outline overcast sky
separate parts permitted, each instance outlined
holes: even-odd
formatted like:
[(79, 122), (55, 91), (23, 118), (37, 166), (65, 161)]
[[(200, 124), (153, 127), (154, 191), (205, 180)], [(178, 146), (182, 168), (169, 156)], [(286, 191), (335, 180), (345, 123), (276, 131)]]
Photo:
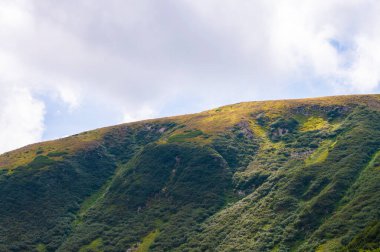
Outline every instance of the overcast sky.
[(380, 69), (380, 0), (331, 0), (327, 1), (247, 0), (88, 0), (0, 0), (0, 153), (37, 141), (52, 139), (103, 126), (149, 118), (195, 112), (231, 103), (243, 101), (363, 93), (379, 93)]

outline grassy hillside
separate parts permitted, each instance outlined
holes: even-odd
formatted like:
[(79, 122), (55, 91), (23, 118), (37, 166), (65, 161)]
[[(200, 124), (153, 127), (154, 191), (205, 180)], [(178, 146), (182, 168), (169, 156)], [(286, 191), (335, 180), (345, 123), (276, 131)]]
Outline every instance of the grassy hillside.
[(380, 95), (344, 96), (310, 99), (238, 103), (195, 114), (124, 124), (82, 133), (66, 138), (27, 146), (0, 156), (0, 251), (380, 251)]

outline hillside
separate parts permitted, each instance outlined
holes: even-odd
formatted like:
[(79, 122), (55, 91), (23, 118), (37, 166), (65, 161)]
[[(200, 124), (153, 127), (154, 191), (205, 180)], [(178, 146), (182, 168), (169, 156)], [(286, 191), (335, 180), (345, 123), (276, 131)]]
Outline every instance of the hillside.
[(195, 114), (130, 123), (94, 130), (57, 140), (34, 144), (0, 155), (0, 251), (240, 251), (380, 251), (380, 95), (359, 95), (308, 99), (238, 103)]

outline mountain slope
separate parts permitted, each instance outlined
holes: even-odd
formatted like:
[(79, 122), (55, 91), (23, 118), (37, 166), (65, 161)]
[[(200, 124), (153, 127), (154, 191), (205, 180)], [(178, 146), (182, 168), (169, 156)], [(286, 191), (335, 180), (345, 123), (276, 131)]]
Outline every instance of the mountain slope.
[(0, 251), (148, 251), (269, 251), (375, 251), (380, 245), (380, 95), (342, 96), (311, 99), (239, 103), (196, 114), (124, 124), (82, 133), (66, 138), (27, 146), (0, 156)]

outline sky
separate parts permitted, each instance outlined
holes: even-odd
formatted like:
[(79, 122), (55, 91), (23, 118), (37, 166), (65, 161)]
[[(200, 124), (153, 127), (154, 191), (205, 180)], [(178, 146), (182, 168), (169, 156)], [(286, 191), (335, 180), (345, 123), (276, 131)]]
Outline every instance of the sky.
[(380, 93), (380, 1), (376, 0), (208, 0), (65, 0), (0, 0), (0, 153), (35, 142), (58, 138), (95, 128), (143, 119), (197, 112), (227, 104), (245, 101), (309, 97), (348, 94)]

